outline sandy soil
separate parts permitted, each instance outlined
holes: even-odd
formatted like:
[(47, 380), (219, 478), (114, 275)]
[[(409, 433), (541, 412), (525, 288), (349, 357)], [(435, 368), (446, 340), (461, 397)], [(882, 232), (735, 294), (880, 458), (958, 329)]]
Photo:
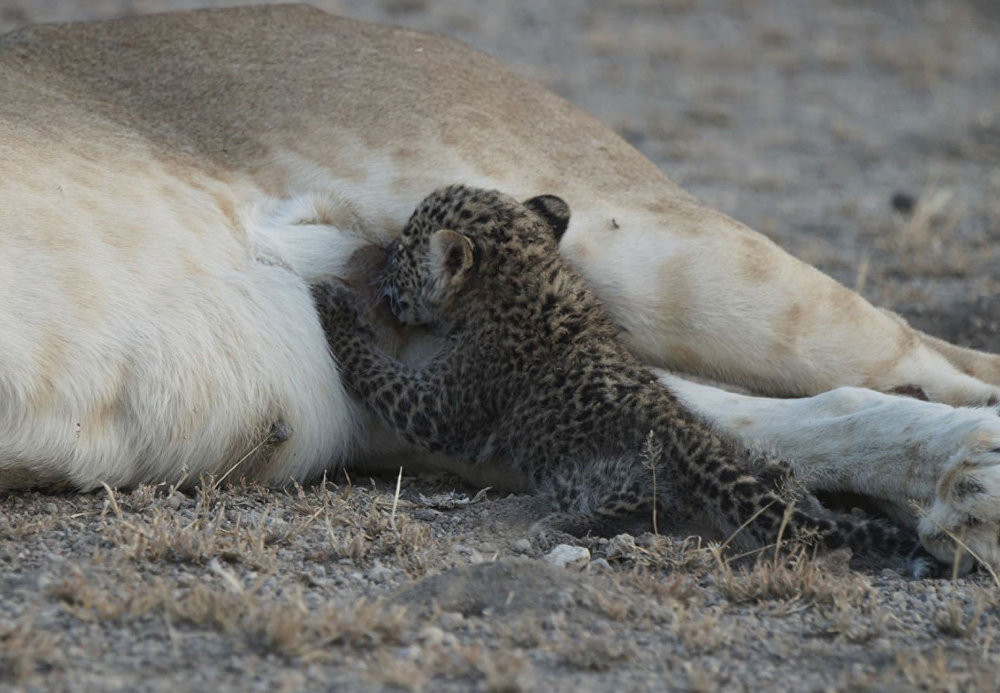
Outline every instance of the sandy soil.
[[(302, 490), (213, 489), (187, 495), (160, 488), (82, 496), (17, 495), (0, 500), (0, 690), (310, 690), (404, 688), (430, 690), (999, 690), (1000, 686), (1000, 587), (985, 573), (957, 580), (904, 581), (897, 575), (844, 573), (836, 558), (745, 566), (724, 564), (706, 546), (650, 535), (609, 539), (530, 538), (526, 529), (537, 513), (529, 497), (479, 497), (450, 479), (405, 479), (394, 510), (394, 480), (340, 479)], [(604, 119), (685, 187), (926, 330), (963, 344), (1000, 351), (1000, 310), (995, 303), (1000, 207), (1000, 6), (991, 0), (861, 2), (848, 0), (656, 0), (459, 2), (330, 0), (313, 4), (351, 16), (451, 34), (497, 56)], [(29, 22), (99, 18), (228, 2), (2, 0), (0, 30)], [(559, 541), (589, 550), (569, 567), (555, 567), (544, 558)]]

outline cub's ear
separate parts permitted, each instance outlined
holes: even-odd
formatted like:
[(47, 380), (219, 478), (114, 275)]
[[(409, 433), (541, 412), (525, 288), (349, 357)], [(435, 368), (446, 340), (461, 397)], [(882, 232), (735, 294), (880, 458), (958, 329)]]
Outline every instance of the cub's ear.
[(524, 206), (539, 215), (551, 228), (557, 242), (559, 241), (566, 230), (570, 219), (570, 209), (567, 203), (559, 197), (552, 195), (541, 195), (530, 199), (524, 202)]
[(465, 280), (474, 263), (474, 250), (472, 242), (465, 235), (446, 229), (442, 229), (435, 232), (430, 239), (430, 258), (433, 268), (439, 272), (445, 284), (460, 284)]

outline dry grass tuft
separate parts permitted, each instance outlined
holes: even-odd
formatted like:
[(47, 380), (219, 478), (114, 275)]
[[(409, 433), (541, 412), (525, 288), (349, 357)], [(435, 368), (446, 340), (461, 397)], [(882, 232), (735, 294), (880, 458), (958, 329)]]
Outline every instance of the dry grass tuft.
[(43, 534), (55, 528), (59, 521), (57, 517), (52, 516), (38, 517), (21, 514), (12, 515), (0, 514), (0, 538), (16, 540), (22, 540), (39, 534)]
[(855, 643), (866, 642), (875, 638), (883, 636), (888, 632), (890, 622), (894, 620), (893, 614), (888, 610), (866, 604), (861, 608), (847, 599), (835, 596), (829, 608), (821, 609), (821, 613), (828, 620), (827, 633), (844, 640)]
[(932, 691), (939, 691), (949, 693), (961, 693), (970, 690), (968, 686), (971, 678), (967, 672), (952, 669), (943, 650), (940, 646), (931, 654), (916, 652), (901, 652), (896, 655), (896, 667), (898, 671), (906, 681), (919, 690)]
[(0, 623), (0, 681), (11, 680), (17, 683), (22, 683), (35, 672), (53, 665), (58, 659), (59, 636), (51, 633), (38, 631), (35, 626), (35, 619), (29, 614), (8, 627)]
[(565, 662), (578, 669), (597, 672), (609, 671), (619, 665), (632, 659), (636, 654), (625, 644), (618, 640), (604, 636), (584, 635), (573, 638), (569, 644), (563, 648), (561, 653)]
[(887, 268), (889, 272), (908, 276), (915, 275), (934, 277), (964, 277), (974, 272), (979, 258), (976, 249), (955, 239), (955, 231), (965, 215), (965, 206), (956, 200), (954, 190), (932, 186), (925, 188), (913, 203), (913, 209), (904, 214), (896, 211), (889, 223), (880, 225), (874, 243), (879, 249), (900, 256), (896, 266)]
[(708, 607), (703, 604), (684, 605), (678, 604), (673, 610), (673, 627), (677, 635), (691, 653), (707, 654), (727, 645), (731, 642), (733, 635), (730, 629), (726, 628), (721, 622), (722, 610), (719, 606)]
[[(106, 488), (110, 512), (103, 528), (107, 540), (119, 549), (122, 555), (136, 561), (159, 561), (205, 565), (213, 559), (247, 563), (257, 568), (270, 568), (275, 562), (272, 544), (288, 540), (294, 532), (291, 527), (270, 521), (266, 511), (254, 517), (227, 510), (226, 501), (216, 502), (215, 491), (203, 485), (195, 510), (189, 514), (181, 513), (165, 504), (151, 504), (141, 513), (126, 512), (114, 489)], [(301, 530), (303, 523), (294, 529)]]
[(939, 631), (947, 635), (958, 638), (969, 638), (978, 632), (987, 603), (985, 599), (981, 594), (968, 609), (963, 601), (956, 597), (952, 597), (938, 612), (935, 617), (935, 624)]
[(642, 593), (653, 597), (659, 601), (684, 605), (699, 602), (704, 591), (698, 584), (695, 577), (682, 571), (678, 571), (670, 575), (665, 576), (656, 574), (644, 569), (638, 568), (629, 575), (624, 578), (626, 582), (639, 589)]
[(464, 661), (484, 678), (484, 690), (488, 693), (520, 693), (536, 689), (534, 669), (530, 661), (523, 652), (504, 650), (492, 651), (478, 645), (470, 647), (463, 648), (462, 653)]
[(404, 608), (377, 601), (362, 600), (351, 604), (308, 604), (300, 592), (292, 589), (290, 595), (283, 598), (263, 594), (258, 586), (247, 589), (236, 588), (228, 581), (222, 586), (214, 582), (199, 582), (186, 588), (160, 578), (148, 580), (133, 572), (129, 579), (118, 580), (109, 588), (95, 585), (79, 573), (54, 586), (51, 593), (64, 603), (66, 610), (75, 617), (85, 621), (126, 623), (153, 614), (161, 614), (173, 622), (213, 629), (222, 633), (242, 635), (250, 645), (288, 657), (307, 660), (320, 660), (332, 656), (332, 646), (367, 649), (386, 644), (399, 643), (412, 628), (412, 623)]
[(264, 487), (221, 488), (210, 479), (203, 480), (192, 500), (170, 488), (164, 496), (151, 487), (141, 487), (126, 495), (106, 487), (107, 499), (102, 517), (102, 530), (107, 540), (118, 549), (118, 555), (139, 562), (146, 561), (206, 565), (214, 560), (245, 564), (259, 570), (273, 571), (277, 566), (276, 548), (294, 546), (311, 531), (325, 533), (329, 551), (316, 560), (348, 559), (360, 566), (378, 557), (391, 556), (411, 575), (425, 574), (432, 540), (430, 527), (403, 514), (412, 504), (378, 490), (350, 487), (340, 488), (324, 483), (308, 491), (298, 486), (277, 497)]
[(734, 570), (730, 562), (720, 555), (718, 559), (717, 586), (729, 600), (737, 603), (758, 602), (777, 600), (798, 604), (819, 604), (834, 605), (838, 603), (856, 605), (873, 596), (873, 590), (869, 582), (863, 575), (856, 573), (837, 574), (829, 569), (826, 561), (817, 560), (804, 548), (798, 548), (769, 560), (760, 559), (752, 565)]

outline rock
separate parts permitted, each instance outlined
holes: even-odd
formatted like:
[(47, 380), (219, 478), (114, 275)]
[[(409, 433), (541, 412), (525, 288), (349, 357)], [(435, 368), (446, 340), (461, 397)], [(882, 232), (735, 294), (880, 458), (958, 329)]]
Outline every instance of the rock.
[(438, 620), (442, 628), (449, 630), (463, 625), (465, 620), (464, 616), (460, 612), (448, 611), (441, 614)]
[(442, 629), (435, 626), (428, 626), (421, 629), (419, 636), (422, 641), (430, 645), (440, 645), (445, 638), (445, 633)]
[(628, 534), (618, 534), (609, 541), (605, 550), (607, 559), (627, 559), (632, 557), (636, 551), (636, 545), (634, 537)]
[(513, 548), (517, 551), (523, 553), (530, 553), (533, 547), (530, 541), (526, 538), (522, 538), (514, 542)]
[(607, 560), (599, 557), (591, 561), (589, 565), (589, 569), (594, 572), (601, 573), (608, 573), (613, 572), (613, 569)]
[(559, 544), (544, 556), (544, 560), (556, 566), (567, 568), (582, 568), (588, 564), (590, 560), (590, 551), (584, 547), (574, 546), (564, 544)]
[(431, 508), (423, 508), (412, 511), (411, 515), (415, 519), (426, 522), (434, 522), (440, 520), (444, 514)]
[(370, 581), (376, 584), (382, 584), (392, 577), (393, 572), (390, 568), (377, 564), (366, 572), (365, 577)]

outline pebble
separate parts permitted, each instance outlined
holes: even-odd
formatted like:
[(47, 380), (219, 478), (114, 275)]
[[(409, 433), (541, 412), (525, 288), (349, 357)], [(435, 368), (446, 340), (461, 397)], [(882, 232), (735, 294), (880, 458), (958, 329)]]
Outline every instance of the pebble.
[(399, 648), (397, 651), (398, 658), (404, 660), (416, 661), (421, 657), (422, 651), (420, 647), (415, 645)]
[(367, 579), (375, 583), (380, 584), (384, 582), (391, 577), (393, 572), (390, 568), (381, 565), (377, 565), (366, 572), (365, 576)]
[(590, 560), (590, 553), (588, 549), (583, 547), (560, 544), (555, 547), (548, 553), (544, 556), (544, 560), (556, 566), (568, 568), (581, 568), (587, 565)]
[(423, 509), (419, 509), (412, 511), (411, 515), (415, 519), (427, 522), (434, 522), (439, 520), (444, 514), (434, 509), (425, 508)]
[(421, 629), (419, 636), (422, 641), (430, 645), (440, 645), (445, 638), (445, 633), (442, 629), (435, 626), (428, 626)]
[(589, 565), (590, 570), (598, 573), (613, 572), (613, 569), (608, 561), (601, 557), (592, 560)]
[(608, 559), (623, 559), (628, 558), (635, 554), (636, 550), (636, 545), (634, 537), (628, 534), (619, 534), (612, 538), (608, 543), (605, 549), (605, 552)]
[(439, 616), (438, 621), (442, 628), (449, 630), (459, 627), (464, 623), (465, 619), (462, 613), (458, 612), (444, 612)]

